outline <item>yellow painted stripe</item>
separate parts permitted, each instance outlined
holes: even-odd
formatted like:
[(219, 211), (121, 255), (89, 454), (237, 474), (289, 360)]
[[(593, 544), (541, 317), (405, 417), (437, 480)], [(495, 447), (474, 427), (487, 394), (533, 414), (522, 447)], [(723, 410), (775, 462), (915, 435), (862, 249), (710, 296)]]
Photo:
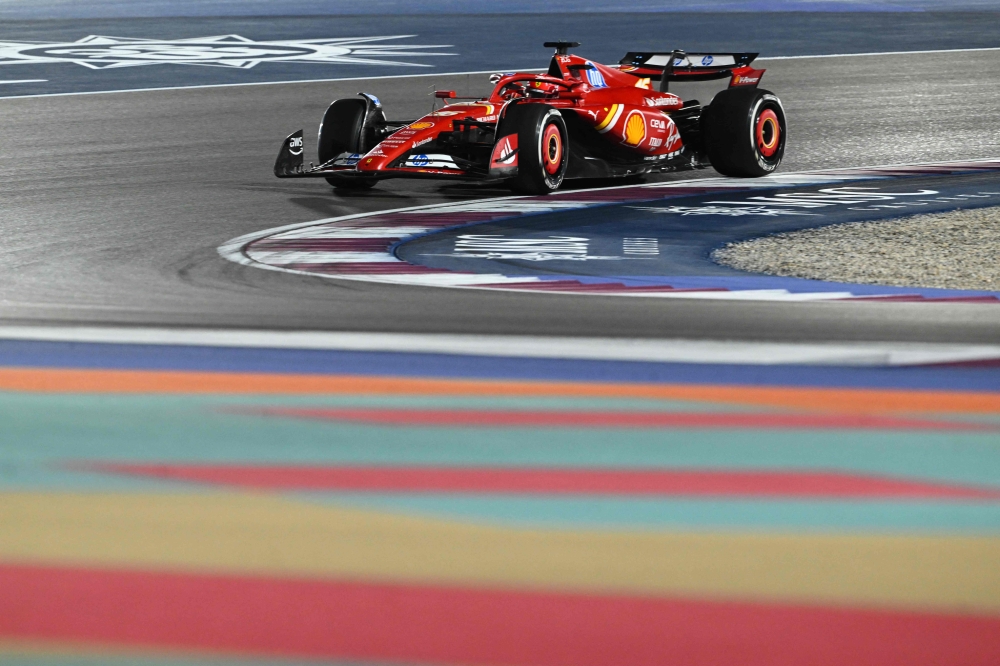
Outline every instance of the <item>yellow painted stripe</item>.
[(1000, 614), (1000, 538), (909, 536), (565, 531), (499, 527), (304, 503), (264, 494), (240, 493), (174, 494), (75, 494), (5, 493), (0, 494), (0, 561), (15, 563), (364, 579), (368, 580), (732, 599), (750, 599)]
[(922, 390), (747, 386), (538, 381), (521, 381), (287, 374), (26, 368), (0, 368), (0, 390), (49, 393), (250, 394), (336, 394), (494, 396), (534, 396), (684, 400), (847, 413), (871, 414), (940, 412), (1000, 414), (1000, 393), (931, 391)]
[(599, 131), (599, 132), (607, 128), (615, 122), (620, 114), (621, 110), (621, 104), (612, 104), (605, 119), (598, 124), (595, 129)]

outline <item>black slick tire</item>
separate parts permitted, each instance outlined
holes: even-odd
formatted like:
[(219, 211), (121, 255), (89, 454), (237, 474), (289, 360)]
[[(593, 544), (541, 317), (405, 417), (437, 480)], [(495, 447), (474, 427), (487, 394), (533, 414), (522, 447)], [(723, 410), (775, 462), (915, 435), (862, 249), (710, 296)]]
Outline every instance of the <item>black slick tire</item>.
[(771, 91), (755, 88), (731, 88), (719, 92), (702, 114), (702, 127), (707, 155), (714, 169), (724, 175), (736, 177), (758, 177), (768, 175), (776, 170), (783, 156), (787, 134), (785, 115), (780, 101)]
[[(368, 103), (363, 99), (342, 99), (332, 102), (324, 115), (319, 129), (318, 146), (318, 157), (321, 164), (326, 162), (344, 153), (363, 154), (374, 148), (374, 137), (366, 137), (365, 116)], [(354, 190), (369, 189), (375, 185), (378, 180), (340, 177), (326, 177), (327, 182), (337, 188)]]
[(518, 139), (518, 173), (508, 183), (512, 190), (521, 194), (544, 195), (555, 191), (561, 186), (566, 173), (569, 156), (569, 145), (567, 127), (564, 119), (558, 110), (547, 105), (535, 103), (513, 105), (508, 109), (502, 121), (497, 136), (501, 137), (516, 132)]

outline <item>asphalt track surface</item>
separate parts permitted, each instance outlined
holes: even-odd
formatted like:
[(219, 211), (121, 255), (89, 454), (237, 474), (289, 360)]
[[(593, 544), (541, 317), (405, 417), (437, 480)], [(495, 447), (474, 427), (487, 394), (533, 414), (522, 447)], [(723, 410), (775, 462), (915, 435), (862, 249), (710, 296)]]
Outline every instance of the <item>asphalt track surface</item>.
[[(675, 48), (714, 52), (758, 52), (765, 56), (779, 56), (988, 48), (1000, 47), (995, 28), (1000, 22), (1000, 12), (827, 13), (807, 12), (740, 12), (716, 14), (664, 14), (598, 13), (458, 15), (403, 15), (388, 11), (371, 16), (168, 17), (123, 19), (7, 20), (0, 2), (0, 96), (256, 82), (293, 81), (393, 75), (428, 72), (449, 73), (488, 70), (515, 71), (547, 66), (547, 54), (540, 44), (557, 38), (582, 42), (577, 52), (599, 62), (615, 63), (628, 51), (656, 51)], [(238, 59), (257, 57), (254, 67), (172, 65), (109, 67), (117, 54), (132, 66), (141, 55), (128, 55), (130, 39), (167, 40), (155, 61), (172, 60), (205, 64), (206, 52), (220, 56), (206, 40), (235, 35)], [(342, 48), (303, 54), (303, 40), (339, 40)], [(113, 40), (110, 55), (96, 43), (77, 44), (95, 34)], [(974, 52), (964, 56), (971, 71), (981, 66)]]
[[(487, 84), (483, 75), (385, 79), (366, 82), (291, 84), (1, 100), (4, 123), (0, 161), (0, 184), (5, 230), (0, 252), (0, 319), (6, 322), (72, 322), (297, 329), (782, 340), (881, 340), (993, 342), (1000, 338), (1000, 309), (986, 305), (963, 304), (658, 302), (589, 296), (507, 294), (356, 283), (272, 273), (225, 262), (215, 250), (225, 240), (269, 227), (367, 211), (505, 195), (505, 190), (417, 181), (391, 181), (368, 193), (338, 197), (321, 181), (276, 181), (269, 171), (282, 136), (304, 126), (308, 145), (314, 145), (316, 124), (328, 101), (365, 89), (380, 96), (391, 117), (415, 117), (428, 109), (427, 92), (434, 86), (480, 91)], [(1000, 154), (1000, 52), (769, 61), (764, 85), (783, 97), (790, 120), (789, 152), (782, 171), (995, 157)], [(713, 175), (701, 172), (667, 178)]]
[[(370, 0), (362, 4), (348, 0), (171, 0), (136, 0), (124, 3), (119, 0), (93, 0), (85, 4), (71, 0), (6, 0), (0, 8), (0, 18), (27, 18), (38, 19), (67, 18), (184, 17), (324, 15), (346, 16), (359, 15), (385, 15), (403, 12), (413, 15), (480, 15), (497, 13), (497, 3), (487, 0)], [(701, 0), (697, 3), (673, 3), (665, 7), (672, 13), (725, 13), (748, 12), (762, 13), (783, 12), (811, 13), (926, 12), (941, 11), (942, 0)], [(512, 14), (543, 13), (551, 14), (588, 13), (621, 14), (619, 5), (595, 0), (550, 0), (544, 4), (531, 0), (508, 0), (503, 3), (504, 12)], [(949, 0), (946, 7), (952, 12), (997, 9), (997, 0)], [(663, 13), (665, 4), (658, 0), (632, 0), (628, 5), (629, 13)]]

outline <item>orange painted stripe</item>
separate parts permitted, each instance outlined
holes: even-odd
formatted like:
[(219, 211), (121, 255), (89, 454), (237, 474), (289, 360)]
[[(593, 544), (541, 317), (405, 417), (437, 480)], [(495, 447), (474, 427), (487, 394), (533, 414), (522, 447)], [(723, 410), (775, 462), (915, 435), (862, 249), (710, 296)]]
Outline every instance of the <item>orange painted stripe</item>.
[(959, 413), (1000, 414), (1000, 393), (798, 387), (514, 381), (288, 374), (26, 368), (0, 368), (0, 390), (51, 393), (256, 394), (341, 394), (473, 396), (535, 396), (621, 398), (700, 401), (835, 412), (860, 413), (950, 412)]

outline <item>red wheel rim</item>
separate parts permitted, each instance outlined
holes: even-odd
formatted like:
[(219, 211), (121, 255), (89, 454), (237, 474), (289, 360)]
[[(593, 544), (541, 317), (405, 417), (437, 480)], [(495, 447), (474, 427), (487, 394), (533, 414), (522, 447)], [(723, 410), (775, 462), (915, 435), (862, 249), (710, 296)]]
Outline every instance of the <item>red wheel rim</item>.
[(561, 166), (563, 151), (562, 138), (558, 127), (554, 124), (547, 125), (543, 134), (542, 145), (542, 155), (544, 168), (547, 174), (552, 175), (556, 175), (559, 171)]
[(770, 109), (766, 109), (759, 115), (757, 119), (755, 132), (758, 151), (763, 157), (770, 158), (776, 153), (780, 144), (781, 132), (780, 124), (776, 113)]

